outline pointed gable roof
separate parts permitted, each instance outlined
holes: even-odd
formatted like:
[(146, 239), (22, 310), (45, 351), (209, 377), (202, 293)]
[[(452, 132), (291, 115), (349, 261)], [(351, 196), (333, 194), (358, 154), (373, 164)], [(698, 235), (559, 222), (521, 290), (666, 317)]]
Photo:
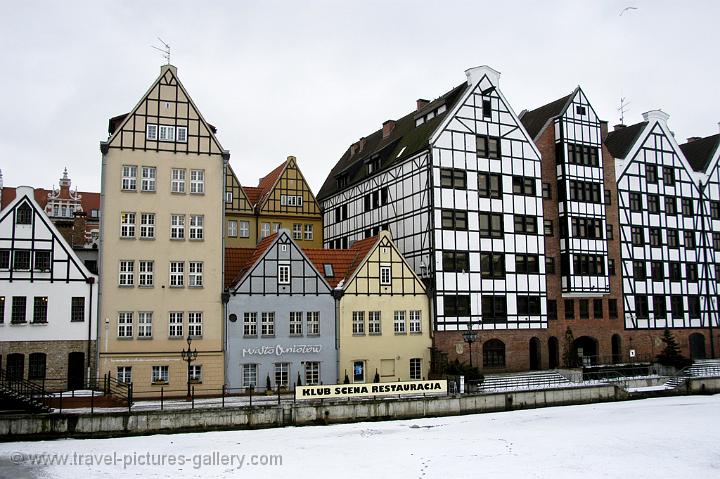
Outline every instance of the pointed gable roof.
[(710, 173), (707, 170), (711, 163), (713, 158), (720, 147), (720, 134), (714, 135), (688, 142), (679, 146), (692, 168), (696, 171)]
[[(390, 134), (383, 138), (383, 129), (381, 128), (361, 138), (359, 142), (348, 148), (330, 172), (317, 195), (317, 199), (321, 200), (338, 192), (337, 177), (341, 175), (348, 175), (348, 185), (360, 182), (368, 176), (367, 169), (362, 167), (368, 159), (377, 157), (380, 161), (380, 171), (388, 169), (393, 165), (413, 156), (429, 146), (429, 141), (436, 128), (469, 87), (466, 81), (417, 110), (413, 111), (395, 121), (395, 125)], [(445, 111), (418, 125), (416, 120), (427, 114), (436, 111), (442, 104), (446, 107)]]
[[(376, 236), (356, 241), (349, 249), (317, 249), (311, 248), (303, 249), (306, 255), (314, 264), (316, 268), (332, 288), (336, 288), (341, 282), (347, 283), (367, 257), (369, 253), (378, 242), (381, 236)], [(332, 265), (333, 271), (333, 276), (325, 276), (325, 264)]]
[(238, 280), (248, 261), (253, 255), (255, 251), (255, 248), (226, 248), (225, 251), (224, 276), (224, 287), (228, 288)]
[(533, 110), (527, 111), (520, 114), (520, 119), (527, 132), (533, 139), (537, 139), (538, 135), (544, 130), (547, 123), (551, 120), (564, 113), (570, 103), (579, 90), (579, 86), (570, 94)]
[(629, 126), (623, 127), (608, 133), (604, 143), (613, 157), (619, 159), (624, 159), (628, 154), (642, 132), (649, 123), (645, 121)]
[[(215, 136), (216, 128), (206, 121), (178, 77), (176, 67), (168, 64), (161, 66), (161, 73), (130, 112), (124, 115), (119, 115), (110, 119), (108, 129), (111, 134), (107, 141), (100, 143), (105, 146), (122, 148), (126, 146), (119, 137), (125, 133), (132, 137), (138, 132), (135, 128), (134, 118), (136, 115), (153, 118), (161, 118), (160, 114), (148, 112), (147, 100), (158, 103), (165, 101), (174, 102), (176, 100), (166, 100), (158, 93), (156, 98), (149, 97), (162, 86), (178, 88), (187, 103), (187, 116), (182, 116), (176, 111), (177, 118), (195, 121), (199, 121), (200, 127), (205, 131), (201, 132), (208, 137), (209, 143), (208, 148), (219, 154), (226, 153)], [(144, 136), (145, 127), (141, 129)], [(157, 141), (158, 146), (162, 143)]]

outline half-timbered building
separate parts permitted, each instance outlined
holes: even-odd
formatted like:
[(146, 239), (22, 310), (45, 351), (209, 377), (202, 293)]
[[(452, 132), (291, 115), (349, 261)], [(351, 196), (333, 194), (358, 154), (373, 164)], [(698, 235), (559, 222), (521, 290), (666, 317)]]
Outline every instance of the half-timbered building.
[(10, 377), (43, 381), (49, 389), (84, 388), (88, 380), (95, 377), (97, 325), (96, 321), (98, 292), (97, 279), (87, 268), (41, 206), (36, 202), (33, 188), (24, 186), (14, 189), (15, 198), (0, 211), (0, 366)]
[[(497, 358), (501, 348), (503, 361), (489, 360), (495, 367), (505, 367), (502, 335), (514, 330), (546, 329), (548, 313), (546, 300), (544, 222), (541, 180), (542, 174), (540, 153), (499, 88), (499, 73), (486, 66), (466, 70), (466, 81), (433, 101), (418, 100), (416, 110), (396, 121), (386, 121), (381, 129), (359, 140), (348, 149), (333, 169), (318, 194), (324, 213), (325, 246), (333, 248), (346, 247), (350, 243), (387, 229), (414, 271), (429, 280), (435, 307), (433, 315), (437, 346), (455, 355), (463, 351), (463, 330), (482, 330), (484, 339), (491, 340), (488, 358)], [(528, 357), (524, 354), (511, 368), (525, 368)], [(579, 288), (582, 284), (568, 284), (568, 288)]]
[(290, 231), (282, 229), (261, 241), (255, 249), (227, 249), (226, 276), (231, 278), (225, 328), (226, 332), (226, 378), (231, 391), (252, 387), (266, 388), (269, 381), (271, 388), (289, 389), (298, 384), (333, 384), (337, 379), (336, 310), (331, 287), (293, 238)]
[[(621, 126), (608, 134), (605, 144), (616, 160), (616, 164), (623, 286), (625, 329), (640, 333), (632, 335), (636, 346), (646, 351), (655, 350), (659, 337), (657, 330), (666, 328), (683, 329), (678, 339), (684, 351), (688, 351), (690, 338), (695, 333), (702, 334), (709, 325), (714, 308), (712, 298), (716, 297), (716, 284), (705, 280), (704, 266), (708, 252), (704, 223), (704, 218), (698, 177), (692, 169), (667, 125), (668, 115), (660, 110), (645, 112), (643, 122), (627, 127)], [(717, 318), (712, 318), (713, 326), (717, 328)], [(645, 329), (651, 334), (640, 334)]]
[(430, 300), (422, 281), (395, 246), (388, 232), (381, 232), (378, 236), (356, 241), (347, 249), (307, 249), (305, 253), (325, 279), (334, 289), (338, 304), (338, 381), (357, 383), (420, 380), (428, 377), (432, 342), (432, 334)]
[[(190, 379), (199, 389), (219, 391), (224, 382), (223, 335), (223, 234), (225, 186), (225, 167), (230, 156), (217, 139), (214, 127), (206, 121), (180, 81), (175, 66), (165, 64), (157, 78), (130, 113), (112, 118), (109, 123), (110, 138), (100, 143), (102, 154), (102, 202), (100, 258), (101, 286), (100, 370), (132, 383), (137, 394), (160, 394), (161, 387), (180, 395)], [(186, 346), (187, 337), (199, 354), (189, 370), (180, 353)]]
[(242, 186), (229, 166), (226, 175), (226, 243), (228, 247), (255, 247), (260, 241), (284, 228), (290, 231), (293, 239), (305, 248), (322, 247), (322, 218), (320, 207), (299, 168), (295, 157), (289, 156), (285, 161), (261, 179), (256, 187)]

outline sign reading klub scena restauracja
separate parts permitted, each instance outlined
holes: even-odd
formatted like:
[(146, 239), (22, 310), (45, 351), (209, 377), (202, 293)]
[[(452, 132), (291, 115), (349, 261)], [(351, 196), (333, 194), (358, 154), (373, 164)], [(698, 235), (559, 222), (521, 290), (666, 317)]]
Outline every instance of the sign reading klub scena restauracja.
[(365, 397), (374, 396), (403, 395), (408, 396), (412, 395), (433, 394), (447, 394), (447, 380), (428, 380), (424, 381), (415, 381), (362, 384), (342, 384), (328, 385), (296, 386), (295, 393), (296, 400), (302, 400), (332, 398)]

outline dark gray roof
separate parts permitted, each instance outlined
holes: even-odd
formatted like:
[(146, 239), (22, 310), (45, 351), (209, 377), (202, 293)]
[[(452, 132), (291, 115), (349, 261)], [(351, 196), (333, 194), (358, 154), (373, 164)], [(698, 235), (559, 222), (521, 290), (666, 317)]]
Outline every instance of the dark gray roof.
[(649, 122), (641, 122), (634, 125), (623, 127), (613, 131), (609, 132), (605, 141), (605, 145), (614, 158), (624, 159), (627, 155), (639, 136)]
[(575, 91), (573, 93), (530, 111), (525, 112), (520, 119), (523, 125), (534, 141), (537, 137), (549, 119), (557, 117), (564, 112), (570, 99), (575, 95)]
[[(348, 187), (363, 180), (368, 176), (367, 169), (363, 167), (367, 160), (377, 157), (380, 161), (380, 171), (385, 170), (427, 148), (430, 137), (442, 120), (453, 107), (468, 87), (468, 83), (464, 82), (431, 102), (419, 111), (413, 111), (396, 121), (394, 128), (387, 138), (383, 138), (383, 132), (382, 128), (364, 137), (354, 154), (352, 147), (347, 150), (332, 169), (317, 195), (317, 200), (322, 200), (338, 192), (337, 179), (338, 175), (347, 175)], [(432, 111), (444, 104), (447, 111), (416, 127), (416, 118)]]
[(711, 136), (699, 139), (680, 145), (681, 150), (694, 170), (700, 172), (705, 172), (714, 154), (720, 145), (720, 134), (716, 134)]

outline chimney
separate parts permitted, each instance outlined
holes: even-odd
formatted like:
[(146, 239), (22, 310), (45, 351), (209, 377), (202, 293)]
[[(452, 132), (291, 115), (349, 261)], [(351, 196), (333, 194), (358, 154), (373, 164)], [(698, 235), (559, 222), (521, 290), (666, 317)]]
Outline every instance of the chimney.
[(687, 139), (687, 143), (690, 143), (699, 140), (703, 139), (702, 138), (697, 136), (692, 136), (694, 137), (688, 137)]
[(655, 120), (661, 123), (666, 124), (667, 120), (669, 119), (669, 115), (661, 110), (651, 110), (642, 114), (645, 121)]
[(467, 77), (467, 82), (469, 86), (473, 86), (477, 85), (484, 76), (487, 76), (489, 80), (493, 86), (498, 87), (499, 85), (500, 72), (497, 71), (487, 65), (483, 65), (466, 70), (465, 73)]
[(601, 137), (603, 140), (607, 137), (608, 133), (608, 122), (605, 120), (600, 120)]
[(161, 66), (161, 74), (163, 74), (166, 70), (170, 70), (173, 74), (175, 76), (177, 76), (177, 69), (174, 65), (166, 64)]
[(85, 231), (86, 233), (87, 215), (85, 212), (79, 211), (74, 212), (74, 220), (72, 230), (72, 239), (71, 246), (84, 246), (86, 242)]
[(383, 132), (382, 137), (384, 139), (390, 136), (390, 135), (394, 129), (396, 123), (395, 120), (387, 120), (382, 124), (383, 128)]
[(618, 131), (622, 129), (626, 128), (626, 125), (625, 125), (621, 123), (619, 124), (614, 125), (613, 130), (614, 131)]
[(362, 152), (362, 151), (364, 147), (366, 138), (362, 136), (358, 142), (358, 152)]
[(424, 99), (417, 99), (416, 102), (416, 111), (420, 111), (422, 109), (430, 103), (428, 100)]

